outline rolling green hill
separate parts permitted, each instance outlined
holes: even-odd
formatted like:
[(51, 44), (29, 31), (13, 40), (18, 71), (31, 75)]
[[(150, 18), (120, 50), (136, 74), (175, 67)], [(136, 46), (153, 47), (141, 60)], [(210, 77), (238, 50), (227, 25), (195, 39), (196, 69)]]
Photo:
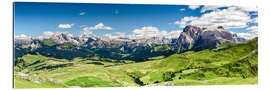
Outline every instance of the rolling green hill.
[[(188, 85), (232, 85), (253, 84), (257, 84), (258, 80), (258, 38), (246, 43), (234, 44), (230, 43), (222, 45), (217, 48), (209, 50), (207, 49), (200, 51), (189, 51), (179, 54), (173, 54), (167, 57), (161, 56), (155, 57), (151, 57), (152, 61), (139, 62), (135, 63), (134, 61), (126, 60), (116, 60), (109, 58), (95, 56), (86, 58), (78, 57), (71, 60), (63, 59), (58, 59), (50, 57), (46, 57), (38, 54), (27, 54), (19, 58), (15, 59), (15, 88), (19, 87), (22, 88), (32, 88), (31, 85), (48, 83), (67, 87), (114, 87), (133, 86), (156, 85), (181, 85), (179, 86)], [(30, 83), (25, 86), (17, 82), (23, 79)], [(33, 83), (37, 81), (40, 83)], [(50, 87), (55, 87), (53, 86), (47, 85)]]

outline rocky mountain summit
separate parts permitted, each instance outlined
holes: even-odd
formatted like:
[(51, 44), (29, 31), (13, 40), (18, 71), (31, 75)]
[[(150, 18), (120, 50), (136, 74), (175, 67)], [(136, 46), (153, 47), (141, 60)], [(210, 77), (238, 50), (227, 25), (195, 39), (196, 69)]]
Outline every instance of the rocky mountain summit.
[(193, 49), (196, 50), (200, 50), (204, 49), (213, 48), (218, 46), (224, 43), (229, 42), (246, 42), (247, 40), (243, 38), (237, 37), (237, 35), (227, 31), (221, 26), (220, 26), (216, 28), (202, 28), (194, 26), (189, 25), (185, 27), (183, 31), (180, 35), (176, 43), (177, 45), (177, 49), (181, 51), (189, 50)]

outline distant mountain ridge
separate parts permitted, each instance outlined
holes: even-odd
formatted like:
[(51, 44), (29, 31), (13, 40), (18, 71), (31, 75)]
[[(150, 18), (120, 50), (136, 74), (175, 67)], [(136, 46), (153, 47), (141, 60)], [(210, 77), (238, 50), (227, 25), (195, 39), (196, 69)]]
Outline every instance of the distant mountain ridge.
[[(180, 48), (191, 49), (195, 44), (200, 46), (197, 47), (201, 47), (208, 48), (205, 46), (209, 46), (209, 45), (206, 44), (211, 44), (210, 46), (218, 46), (218, 45), (227, 40), (227, 41), (240, 42), (246, 42), (247, 40), (243, 38), (237, 37), (238, 36), (227, 31), (222, 27), (207, 29), (209, 28), (202, 28), (194, 26), (188, 25), (183, 30), (178, 39), (177, 38), (169, 39), (171, 38), (161, 37), (157, 37), (138, 39), (115, 39), (105, 38), (98, 36), (93, 35), (91, 36), (73, 36), (65, 33), (59, 32), (53, 34), (49, 39), (55, 42), (60, 43), (70, 42), (77, 45), (88, 46), (89, 44), (93, 44), (93, 41), (97, 47), (95, 48), (103, 48), (105, 44), (111, 45), (115, 43), (119, 44), (118, 47), (122, 45), (129, 44), (133, 44), (142, 45), (146, 46), (153, 43), (158, 44), (177, 44), (177, 47)], [(40, 39), (30, 38), (15, 38), (15, 45), (25, 45), (30, 44), (34, 41)], [(206, 43), (209, 42), (211, 43)], [(203, 45), (198, 45), (201, 44)], [(114, 48), (116, 47), (111, 47)]]
[[(153, 56), (162, 55), (169, 55), (173, 53), (179, 53), (190, 50), (198, 50), (209, 49), (217, 47), (222, 44), (227, 43), (236, 43), (249, 41), (243, 38), (237, 37), (238, 36), (227, 31), (222, 27), (212, 28), (202, 28), (194, 26), (188, 25), (183, 30), (178, 39), (176, 38), (157, 37), (138, 39), (111, 39), (93, 35), (89, 36), (73, 36), (69, 34), (60, 32), (54, 33), (51, 37), (43, 39), (29, 38), (15, 38), (15, 57), (21, 56), (25, 53), (38, 53), (56, 57), (61, 56), (61, 58), (66, 58), (66, 56), (71, 59), (77, 55), (83, 57), (100, 55), (106, 57), (117, 59), (134, 59), (134, 58), (143, 60)], [(19, 54), (17, 55), (17, 51)]]

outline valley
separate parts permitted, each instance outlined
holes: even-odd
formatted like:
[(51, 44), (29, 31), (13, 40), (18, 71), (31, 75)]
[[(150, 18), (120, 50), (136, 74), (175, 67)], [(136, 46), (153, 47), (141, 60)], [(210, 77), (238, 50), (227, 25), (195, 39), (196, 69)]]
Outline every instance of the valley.
[[(161, 56), (151, 57), (156, 60), (140, 62), (135, 62), (131, 60), (118, 60), (100, 57), (97, 56), (85, 58), (81, 57), (74, 58), (70, 60), (66, 59), (58, 59), (53, 57), (49, 57), (38, 54), (27, 54), (15, 60), (15, 88), (28, 88), (34, 85), (38, 88), (46, 87), (47, 88), (55, 88), (86, 87), (116, 87), (139, 86), (175, 86), (198, 85), (228, 85), (257, 84), (258, 80), (258, 51), (257, 38), (256, 38), (246, 43), (234, 44), (225, 44), (213, 49), (207, 49), (199, 51), (189, 51), (179, 54), (175, 54), (165, 57)], [(28, 82), (29, 84), (24, 87), (21, 87), (21, 82)]]

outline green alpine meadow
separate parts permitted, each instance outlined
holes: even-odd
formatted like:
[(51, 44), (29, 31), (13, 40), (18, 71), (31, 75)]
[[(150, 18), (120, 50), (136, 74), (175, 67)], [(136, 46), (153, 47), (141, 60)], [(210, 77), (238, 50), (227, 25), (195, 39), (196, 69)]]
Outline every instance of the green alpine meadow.
[[(257, 11), (251, 10), (238, 6), (214, 6), (200, 5), (196, 6), (188, 5), (167, 5), (115, 4), (58, 3), (16, 2), (14, 4), (15, 9), (14, 42), (13, 48), (14, 52), (13, 64), (14, 72), (13, 77), (15, 89), (32, 88), (82, 88), (105, 87), (141, 87), (164, 86), (187, 86), (210, 85), (258, 85), (258, 46)], [(176, 20), (172, 23), (167, 20)], [(160, 11), (153, 10), (154, 7)]]
[(70, 60), (68, 59), (58, 59), (53, 57), (49, 57), (38, 54), (29, 53), (15, 59), (14, 73), (15, 88), (57, 88), (80, 87), (116, 87), (137, 86), (160, 85), (173, 85), (177, 86), (194, 85), (236, 85), (257, 84), (258, 80), (258, 39), (256, 38), (246, 43), (236, 44), (225, 44), (217, 48), (198, 51), (189, 51), (179, 54), (175, 54), (162, 58), (162, 56), (150, 57), (158, 59), (141, 62), (137, 62), (130, 60), (117, 60), (108, 58), (104, 58), (96, 56), (86, 58), (78, 57)]

